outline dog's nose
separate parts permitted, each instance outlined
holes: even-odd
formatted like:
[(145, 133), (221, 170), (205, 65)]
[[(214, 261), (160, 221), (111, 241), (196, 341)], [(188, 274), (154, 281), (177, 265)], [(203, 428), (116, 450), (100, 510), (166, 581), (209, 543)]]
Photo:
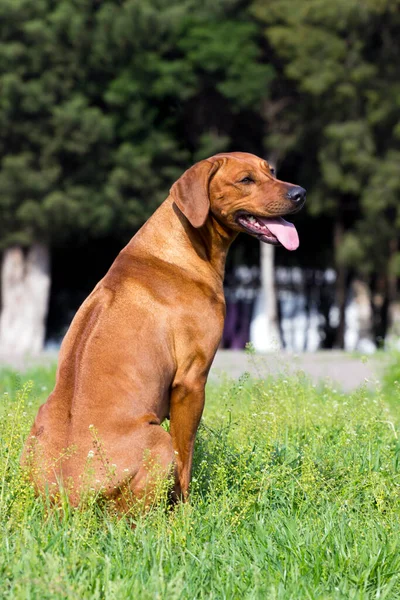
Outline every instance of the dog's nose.
[(304, 203), (306, 199), (306, 190), (303, 188), (299, 186), (295, 186), (289, 190), (287, 194), (287, 198), (296, 205), (298, 205)]

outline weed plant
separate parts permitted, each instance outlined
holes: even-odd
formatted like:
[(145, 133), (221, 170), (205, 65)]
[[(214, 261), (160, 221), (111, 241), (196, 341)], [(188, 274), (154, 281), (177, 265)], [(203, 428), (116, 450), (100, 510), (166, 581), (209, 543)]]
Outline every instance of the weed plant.
[(224, 380), (208, 387), (206, 411), (197, 437), (190, 502), (170, 509), (163, 500), (148, 512), (135, 518), (135, 529), (127, 518), (118, 519), (100, 503), (87, 501), (84, 509), (52, 508), (42, 498), (37, 499), (19, 467), (20, 452), (38, 405), (45, 399), (52, 386), (54, 371), (41, 369), (19, 378), (11, 371), (3, 372), (0, 381), (4, 393), (1, 407), (0, 434), (0, 597), (6, 599), (202, 599), (400, 599), (400, 443), (396, 408), (400, 403), (395, 387), (390, 388), (390, 409), (385, 392), (363, 388), (346, 395), (326, 385), (315, 386), (302, 374), (255, 380), (244, 375), (239, 381)]

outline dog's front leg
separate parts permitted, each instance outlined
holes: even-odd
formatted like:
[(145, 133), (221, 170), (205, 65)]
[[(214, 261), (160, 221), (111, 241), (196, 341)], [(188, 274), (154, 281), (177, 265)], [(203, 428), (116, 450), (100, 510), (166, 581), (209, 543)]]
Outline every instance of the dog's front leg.
[(204, 387), (200, 389), (192, 389), (185, 385), (178, 385), (172, 389), (170, 404), (170, 431), (174, 450), (176, 456), (178, 487), (177, 493), (181, 495), (185, 501), (188, 495), (191, 473), (194, 445), (196, 434), (204, 407), (205, 394)]

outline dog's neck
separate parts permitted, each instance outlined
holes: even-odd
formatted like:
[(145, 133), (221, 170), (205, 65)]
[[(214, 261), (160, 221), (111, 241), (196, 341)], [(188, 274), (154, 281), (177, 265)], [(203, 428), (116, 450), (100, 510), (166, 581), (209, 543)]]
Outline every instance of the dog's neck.
[(194, 228), (176, 205), (173, 203), (171, 207), (179, 220), (186, 237), (190, 242), (200, 259), (211, 266), (220, 277), (224, 277), (225, 266), (227, 254), (231, 244), (237, 235), (237, 233), (230, 230), (225, 227), (216, 219), (214, 215), (210, 212), (203, 226), (199, 228)]
[(133, 238), (127, 248), (133, 248), (139, 246), (151, 254), (169, 263), (176, 264), (186, 270), (192, 270), (194, 276), (205, 269), (211, 269), (222, 283), (224, 275), (226, 258), (230, 245), (237, 235), (237, 233), (226, 228), (210, 213), (204, 225), (198, 229), (194, 228), (169, 196)]

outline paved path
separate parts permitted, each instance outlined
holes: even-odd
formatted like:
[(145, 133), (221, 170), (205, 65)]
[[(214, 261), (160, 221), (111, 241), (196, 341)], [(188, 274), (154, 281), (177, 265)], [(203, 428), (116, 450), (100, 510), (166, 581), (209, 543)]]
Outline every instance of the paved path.
[(363, 358), (342, 352), (334, 351), (324, 351), (312, 353), (295, 354), (280, 352), (250, 356), (241, 351), (220, 350), (216, 356), (211, 371), (211, 377), (215, 378), (223, 372), (227, 373), (231, 376), (236, 378), (246, 371), (257, 377), (264, 377), (270, 374), (290, 374), (300, 370), (305, 371), (315, 382), (328, 379), (346, 391), (356, 388), (361, 385), (368, 379), (367, 384), (373, 384), (381, 377), (386, 361), (384, 356)]
[[(366, 359), (342, 352), (334, 351), (323, 351), (315, 353), (292, 354), (283, 352), (279, 352), (250, 356), (242, 351), (219, 350), (215, 358), (210, 376), (215, 379), (223, 372), (236, 379), (246, 371), (250, 372), (253, 376), (262, 378), (270, 374), (290, 374), (303, 369), (315, 382), (327, 378), (346, 391), (353, 389), (364, 383), (366, 379), (372, 384), (380, 378), (386, 362), (385, 356), (381, 354), (377, 357), (370, 357)], [(24, 370), (33, 366), (50, 364), (56, 362), (58, 354), (54, 351), (43, 353), (36, 357), (22, 359), (0, 356), (0, 365), (9, 365), (19, 370)]]

